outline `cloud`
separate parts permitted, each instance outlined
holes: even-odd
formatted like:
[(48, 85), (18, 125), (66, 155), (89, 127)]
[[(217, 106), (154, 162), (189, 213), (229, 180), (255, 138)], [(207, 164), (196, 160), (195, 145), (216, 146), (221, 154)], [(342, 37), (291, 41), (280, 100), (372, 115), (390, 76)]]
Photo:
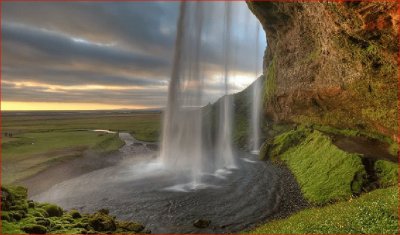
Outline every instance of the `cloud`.
[[(121, 48), (85, 41), (61, 33), (14, 23), (5, 23), (2, 25), (3, 41), (5, 44), (4, 51), (6, 58), (6, 64), (8, 60), (13, 61), (13, 56), (18, 58), (18, 54), (27, 57), (39, 56), (42, 60), (39, 62), (45, 62), (56, 61), (59, 63), (68, 62), (72, 60), (76, 60), (82, 62), (103, 63), (108, 65), (121, 66), (125, 66), (129, 65), (138, 68), (148, 69), (153, 67), (168, 66), (169, 64), (165, 59), (139, 54), (124, 50)], [(23, 50), (30, 49), (34, 53), (28, 54), (21, 52), (16, 54), (15, 48), (18, 53), (18, 47)], [(35, 61), (31, 57), (33, 64)]]
[[(113, 2), (108, 3), (98, 2), (94, 3), (84, 2), (7, 2), (2, 4), (2, 63), (3, 99), (8, 101), (67, 102), (91, 102), (109, 104), (159, 106), (165, 105), (167, 97), (167, 85), (171, 72), (179, 4), (168, 2)], [(251, 15), (244, 3), (235, 3), (235, 9), (233, 22), (231, 59), (230, 63), (231, 75), (237, 75), (234, 82), (230, 86), (231, 91), (239, 91), (250, 83), (255, 70), (254, 42), (256, 37), (250, 26), (255, 22), (255, 17)], [(210, 101), (215, 99), (222, 94), (223, 87), (218, 79), (223, 73), (223, 45), (227, 42), (222, 41), (223, 17), (214, 13), (223, 7), (223, 3), (208, 3), (204, 25), (200, 63), (205, 70), (203, 75), (208, 78), (205, 95)], [(262, 55), (263, 46), (261, 44), (259, 56)]]

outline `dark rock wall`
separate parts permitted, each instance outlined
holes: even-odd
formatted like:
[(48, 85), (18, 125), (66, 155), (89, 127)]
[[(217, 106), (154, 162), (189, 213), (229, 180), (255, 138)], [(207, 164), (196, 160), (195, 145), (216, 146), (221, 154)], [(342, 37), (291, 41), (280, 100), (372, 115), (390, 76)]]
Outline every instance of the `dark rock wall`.
[(266, 78), (264, 89), (264, 107), (266, 118), (275, 122), (288, 122), (311, 123), (378, 133), (396, 139), (397, 132), (398, 94), (398, 69), (397, 65), (398, 51), (398, 29), (399, 23), (397, 3), (393, 2), (351, 2), (335, 3), (321, 2), (317, 3), (305, 2), (300, 3), (268, 2), (247, 2), (250, 9), (258, 18), (262, 24), (265, 31), (268, 44), (264, 57), (264, 74)]

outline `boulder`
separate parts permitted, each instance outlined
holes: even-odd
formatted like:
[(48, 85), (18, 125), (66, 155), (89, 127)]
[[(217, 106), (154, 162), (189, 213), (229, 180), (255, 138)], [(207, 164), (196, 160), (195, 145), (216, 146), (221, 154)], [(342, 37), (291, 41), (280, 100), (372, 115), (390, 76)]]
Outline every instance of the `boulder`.
[(31, 224), (30, 225), (26, 225), (21, 228), (24, 232), (31, 234), (46, 234), (47, 230), (47, 228), (41, 225)]
[(49, 217), (61, 217), (63, 215), (63, 211), (62, 208), (58, 207), (57, 205), (51, 204), (45, 204), (43, 207), (43, 208), (47, 213)]
[(76, 210), (71, 210), (69, 213), (73, 219), (81, 218), (82, 217), (80, 213)]
[(95, 231), (99, 231), (103, 232), (108, 231), (115, 231), (116, 229), (116, 224), (114, 218), (110, 216), (109, 215), (99, 211), (92, 215), (89, 219), (89, 224)]
[(141, 224), (133, 222), (129, 222), (121, 221), (123, 222), (118, 222), (118, 224), (117, 224), (119, 228), (125, 230), (129, 232), (133, 232), (137, 233), (143, 231), (145, 227)]
[(197, 227), (198, 228), (205, 228), (209, 226), (211, 222), (210, 220), (202, 219), (197, 219), (199, 220), (195, 220), (193, 224), (193, 226)]

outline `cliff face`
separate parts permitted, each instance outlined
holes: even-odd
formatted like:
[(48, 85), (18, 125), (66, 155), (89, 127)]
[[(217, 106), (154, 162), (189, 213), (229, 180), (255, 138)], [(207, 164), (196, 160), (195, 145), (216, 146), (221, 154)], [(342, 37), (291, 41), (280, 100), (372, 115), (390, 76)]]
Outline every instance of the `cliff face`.
[(393, 2), (379, 3), (369, 2), (317, 3), (247, 2), (250, 9), (258, 18), (262, 24), (265, 31), (268, 44), (264, 57), (264, 73), (266, 80), (264, 89), (265, 113), (266, 118), (275, 122), (288, 122), (311, 123), (378, 133), (396, 139), (397, 129), (398, 97), (397, 99), (398, 83), (397, 57), (398, 49), (398, 30), (399, 20), (397, 12), (397, 4)]

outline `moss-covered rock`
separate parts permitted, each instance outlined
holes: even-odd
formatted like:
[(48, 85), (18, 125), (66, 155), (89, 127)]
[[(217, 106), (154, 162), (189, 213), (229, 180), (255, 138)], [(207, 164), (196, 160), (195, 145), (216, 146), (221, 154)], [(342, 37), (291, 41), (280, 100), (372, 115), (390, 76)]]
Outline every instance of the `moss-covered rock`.
[(94, 230), (99, 231), (105, 232), (108, 231), (115, 231), (117, 227), (116, 226), (115, 220), (112, 216), (108, 215), (108, 210), (106, 211), (102, 210), (98, 212), (97, 212), (89, 217), (89, 224)]
[(51, 221), (50, 220), (45, 218), (39, 218), (41, 217), (35, 219), (36, 224), (41, 225), (47, 227), (49, 227), (51, 225)]
[(390, 162), (383, 160), (379, 160), (375, 162), (374, 169), (378, 178), (379, 183), (381, 187), (386, 187), (390, 186), (395, 185), (398, 183), (398, 164)]
[(63, 209), (56, 205), (52, 204), (45, 204), (41, 206), (47, 213), (49, 217), (61, 217), (63, 214)]
[(75, 210), (71, 210), (69, 213), (69, 214), (73, 219), (77, 219), (82, 217), (82, 215), (78, 212), (80, 211)]
[(19, 186), (2, 186), (1, 189), (2, 210), (4, 211), (13, 210), (19, 209), (26, 210), (28, 206), (24, 200), (27, 196), (27, 192), (26, 188)]
[(26, 225), (21, 228), (24, 232), (31, 234), (46, 234), (47, 230), (47, 228), (41, 225), (33, 224), (28, 224), (30, 225)]
[(11, 221), (12, 219), (8, 213), (6, 212), (2, 212), (1, 216), (1, 220), (4, 221), (4, 220), (7, 221)]
[(144, 230), (145, 227), (141, 224), (133, 222), (121, 221), (116, 223), (121, 230), (129, 232), (133, 232), (138, 233)]
[(264, 113), (267, 119), (276, 123), (281, 122), (294, 122), (302, 124), (309, 123), (336, 127), (340, 129), (350, 129), (378, 133), (396, 140), (398, 131), (398, 104), (397, 100), (398, 76), (397, 64), (398, 44), (398, 26), (397, 5), (396, 1), (384, 2), (358, 1), (354, 4), (346, 2), (321, 2), (313, 4), (305, 2), (290, 2), (246, 1), (250, 9), (260, 21), (266, 33), (268, 44), (264, 57), (263, 69), (266, 80), (264, 88)]
[[(53, 204), (45, 203), (40, 203), (27, 200), (27, 191), (24, 187), (6, 186), (2, 186), (2, 207), (8, 209), (2, 211), (2, 234), (19, 234), (26, 233), (41, 234), (45, 233), (54, 234), (85, 234), (89, 233), (93, 234), (106, 233), (136, 233), (145, 231), (143, 225), (134, 222), (118, 221), (114, 217), (109, 215), (108, 209), (103, 209), (94, 214), (82, 214), (75, 210), (64, 213), (61, 207)], [(35, 206), (28, 206), (33, 204)], [(147, 234), (150, 232), (146, 230)]]

